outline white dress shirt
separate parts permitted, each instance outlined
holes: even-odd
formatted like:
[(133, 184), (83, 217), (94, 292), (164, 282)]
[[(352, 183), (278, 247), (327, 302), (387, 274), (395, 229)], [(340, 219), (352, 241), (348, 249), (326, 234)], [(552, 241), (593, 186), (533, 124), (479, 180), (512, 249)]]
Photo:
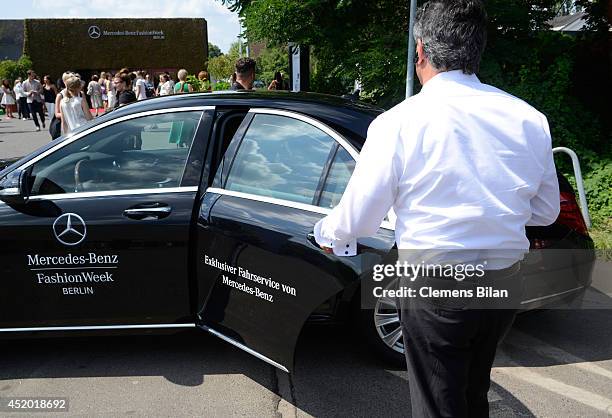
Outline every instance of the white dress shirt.
[(356, 255), (355, 238), (374, 235), (391, 207), (396, 215), (395, 236), (398, 249), (428, 250), (443, 249), (475, 250), (473, 263), (487, 259), (488, 270), (506, 268), (521, 259), (529, 247), (524, 226), (544, 226), (555, 222), (560, 210), (559, 188), (551, 147), (551, 138), (546, 117), (523, 101), (494, 87), (481, 83), (475, 75), (466, 75), (461, 70), (439, 73), (427, 82), (420, 93), (406, 100), (378, 117), (369, 127), (367, 138), (353, 174), (338, 206), (315, 226), (315, 239), (321, 245), (333, 248), (335, 255)]
[(14, 90), (16, 97), (17, 100), (23, 97), (27, 97), (27, 96), (23, 89), (22, 84), (23, 83), (16, 83), (13, 90)]

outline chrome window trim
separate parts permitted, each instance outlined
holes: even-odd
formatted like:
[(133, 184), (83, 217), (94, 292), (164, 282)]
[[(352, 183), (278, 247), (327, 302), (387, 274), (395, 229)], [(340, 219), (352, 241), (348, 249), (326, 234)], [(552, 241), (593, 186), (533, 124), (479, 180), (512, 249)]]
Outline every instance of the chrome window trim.
[[(332, 209), (320, 207), (308, 204), (300, 203), (287, 200), (252, 194), (211, 187), (206, 190), (206, 193), (212, 193), (250, 200), (297, 209), (324, 215), (329, 215), (332, 211)], [(380, 227), (389, 230), (395, 230), (394, 226), (391, 222), (383, 221)]]
[(161, 114), (195, 111), (215, 110), (215, 106), (193, 106), (191, 107), (181, 107), (165, 109), (160, 109), (141, 112), (123, 116), (116, 118), (95, 126), (71, 137), (46, 151), (21, 165), (16, 169), (24, 170), (47, 156), (85, 136), (104, 128), (124, 121), (146, 116)]
[(156, 329), (179, 328), (194, 328), (198, 326), (194, 323), (182, 323), (180, 324), (148, 324), (126, 325), (111, 325), (89, 326), (61, 326), (39, 327), (6, 328), (0, 328), (0, 332), (30, 332), (53, 331), (79, 331), (83, 330), (87, 331), (92, 330), (109, 330), (132, 329)]
[(176, 193), (187, 192), (198, 192), (198, 186), (187, 186), (185, 187), (163, 188), (141, 189), (130, 189), (110, 191), (90, 192), (82, 192), (58, 194), (39, 195), (30, 197), (27, 199), (33, 201), (44, 200), (61, 200), (96, 197), (121, 196), (133, 195), (154, 194)]
[(276, 115), (288, 117), (302, 121), (317, 128), (330, 136), (344, 148), (351, 156), (357, 162), (360, 154), (357, 151), (346, 139), (333, 129), (321, 122), (308, 116), (294, 112), (267, 108), (253, 108), (247, 113)]

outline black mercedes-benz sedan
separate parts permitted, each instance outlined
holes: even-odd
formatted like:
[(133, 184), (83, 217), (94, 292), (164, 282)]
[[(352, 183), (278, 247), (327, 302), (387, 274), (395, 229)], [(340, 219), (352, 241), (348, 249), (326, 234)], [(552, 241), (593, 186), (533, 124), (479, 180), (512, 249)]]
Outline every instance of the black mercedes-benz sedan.
[[(222, 94), (188, 94), (151, 99), (128, 105), (101, 117), (4, 168), (0, 173), (0, 336), (20, 336), (60, 333), (194, 328), (199, 327), (284, 370), (292, 370), (294, 348), (306, 321), (357, 324), (377, 352), (390, 359), (401, 360), (403, 347), (395, 301), (381, 298), (373, 309), (360, 309), (360, 284), (394, 246), (394, 225), (386, 218), (376, 236), (360, 239), (356, 257), (337, 257), (322, 251), (312, 238), (313, 225), (337, 205), (353, 171), (370, 123), (382, 110), (353, 101), (316, 94), (238, 92)], [(527, 262), (526, 274), (536, 278), (528, 282), (523, 308), (529, 309), (581, 294), (590, 283), (593, 258), (592, 245), (570, 184), (560, 176), (562, 212), (551, 227), (527, 229), (534, 248), (585, 249), (578, 258), (542, 256)]]

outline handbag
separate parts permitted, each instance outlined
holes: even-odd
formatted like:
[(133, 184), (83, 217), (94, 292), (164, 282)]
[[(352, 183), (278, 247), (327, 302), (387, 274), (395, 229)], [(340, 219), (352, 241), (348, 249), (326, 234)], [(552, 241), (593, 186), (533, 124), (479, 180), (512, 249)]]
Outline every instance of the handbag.
[(49, 125), (49, 132), (52, 138), (53, 141), (61, 136), (61, 120), (57, 118), (54, 116)]

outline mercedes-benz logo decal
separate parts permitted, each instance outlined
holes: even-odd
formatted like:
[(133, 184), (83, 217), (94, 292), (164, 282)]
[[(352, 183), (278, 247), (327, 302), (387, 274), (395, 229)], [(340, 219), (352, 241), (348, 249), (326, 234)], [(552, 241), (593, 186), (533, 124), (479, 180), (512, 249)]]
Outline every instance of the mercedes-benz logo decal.
[(60, 243), (69, 246), (79, 245), (86, 237), (86, 225), (82, 217), (74, 213), (67, 213), (58, 217), (53, 224), (53, 231), (56, 238)]
[(89, 37), (93, 39), (98, 39), (101, 35), (101, 31), (99, 27), (94, 25), (89, 27), (88, 32)]

